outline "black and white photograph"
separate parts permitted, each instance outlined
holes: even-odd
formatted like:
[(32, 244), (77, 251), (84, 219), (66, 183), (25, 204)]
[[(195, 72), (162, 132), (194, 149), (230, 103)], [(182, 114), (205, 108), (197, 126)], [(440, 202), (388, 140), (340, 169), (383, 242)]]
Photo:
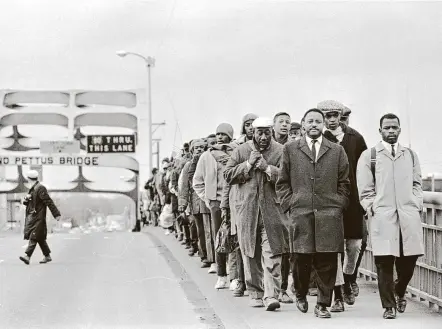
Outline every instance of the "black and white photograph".
[(201, 0), (1, 0), (0, 23), (0, 329), (273, 329), (277, 328), (442, 329), (442, 149), (439, 145), (442, 115), (442, 1)]

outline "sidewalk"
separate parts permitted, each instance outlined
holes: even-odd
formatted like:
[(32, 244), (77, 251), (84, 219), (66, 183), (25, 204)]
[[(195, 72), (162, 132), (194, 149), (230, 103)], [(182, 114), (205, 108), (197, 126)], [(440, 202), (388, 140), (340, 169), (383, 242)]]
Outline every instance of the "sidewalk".
[(161, 228), (149, 227), (143, 232), (154, 236), (166, 246), (181, 265), (184, 270), (196, 284), (226, 328), (267, 328), (271, 329), (288, 328), (303, 326), (310, 329), (321, 328), (331, 329), (336, 328), (390, 328), (437, 329), (442, 328), (442, 314), (428, 308), (425, 304), (409, 299), (406, 312), (398, 315), (396, 320), (386, 320), (382, 318), (383, 310), (381, 306), (376, 282), (367, 282), (363, 279), (359, 279), (360, 293), (354, 306), (345, 305), (346, 311), (342, 313), (333, 313), (331, 319), (319, 319), (314, 317), (313, 313), (316, 297), (307, 297), (310, 305), (308, 313), (304, 314), (297, 309), (295, 304), (282, 304), (280, 310), (276, 312), (267, 312), (262, 309), (255, 309), (248, 306), (248, 297), (235, 298), (228, 289), (217, 291), (214, 287), (216, 280), (216, 274), (207, 274), (207, 269), (200, 268), (200, 261), (198, 257), (188, 257), (187, 252), (173, 235), (166, 236)]

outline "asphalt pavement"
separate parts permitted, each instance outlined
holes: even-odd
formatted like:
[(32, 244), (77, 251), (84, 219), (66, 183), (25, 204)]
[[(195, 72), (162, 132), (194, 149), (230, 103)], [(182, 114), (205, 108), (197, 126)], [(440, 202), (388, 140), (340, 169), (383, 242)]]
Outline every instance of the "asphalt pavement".
[[(228, 290), (214, 290), (216, 275), (207, 273), (207, 269), (201, 269), (198, 257), (188, 257), (187, 252), (172, 235), (165, 236), (163, 229), (150, 227), (140, 233), (120, 232), (64, 233), (49, 235), (48, 242), (52, 250), (53, 263), (38, 264), (42, 256), (41, 251), (37, 248), (29, 266), (22, 263), (17, 257), (25, 251), (26, 243), (19, 234), (2, 232), (0, 236), (0, 328), (231, 328), (295, 328), (300, 326), (310, 328), (414, 328), (442, 328), (442, 314), (430, 310), (422, 303), (410, 301), (406, 313), (398, 315), (397, 320), (383, 320), (376, 283), (361, 281), (361, 292), (354, 306), (346, 306), (346, 312), (332, 315), (332, 319), (318, 319), (313, 316), (313, 307), (305, 314), (300, 313), (294, 304), (282, 306), (281, 311), (271, 312), (248, 307), (248, 297), (234, 298)], [(314, 305), (314, 297), (309, 297), (310, 305)]]

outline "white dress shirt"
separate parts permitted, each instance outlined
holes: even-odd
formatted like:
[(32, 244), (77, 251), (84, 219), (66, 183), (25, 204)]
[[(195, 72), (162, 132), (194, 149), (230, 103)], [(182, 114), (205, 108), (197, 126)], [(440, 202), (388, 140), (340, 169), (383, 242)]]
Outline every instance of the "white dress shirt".
[(387, 142), (383, 141), (382, 142), (382, 143), (387, 151), (391, 154), (392, 154), (392, 146), (394, 146), (395, 155), (397, 154), (398, 150), (398, 145), (399, 145), (397, 141), (395, 144), (391, 144)]
[[(317, 160), (321, 144), (322, 144), (322, 134), (320, 137), (316, 139), (317, 141), (315, 145), (316, 151), (315, 163)], [(310, 151), (312, 150), (312, 144), (313, 146), (312, 140), (314, 139), (312, 139), (306, 135), (306, 139), (308, 147), (309, 147)]]

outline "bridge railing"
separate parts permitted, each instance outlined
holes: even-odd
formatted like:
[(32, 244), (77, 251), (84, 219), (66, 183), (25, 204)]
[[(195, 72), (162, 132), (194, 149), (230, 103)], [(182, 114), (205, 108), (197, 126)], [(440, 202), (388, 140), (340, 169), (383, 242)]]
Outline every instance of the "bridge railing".
[[(424, 192), (424, 210), (422, 214), (423, 234), (423, 238), (425, 250), (425, 255), (419, 258), (414, 273), (407, 290), (411, 297), (417, 298), (421, 301), (427, 302), (431, 308), (437, 307), (442, 312), (442, 193), (438, 192)], [(371, 247), (370, 239), (368, 239), (368, 245), (359, 269), (360, 275), (365, 276), (367, 280), (377, 280), (376, 268)]]

